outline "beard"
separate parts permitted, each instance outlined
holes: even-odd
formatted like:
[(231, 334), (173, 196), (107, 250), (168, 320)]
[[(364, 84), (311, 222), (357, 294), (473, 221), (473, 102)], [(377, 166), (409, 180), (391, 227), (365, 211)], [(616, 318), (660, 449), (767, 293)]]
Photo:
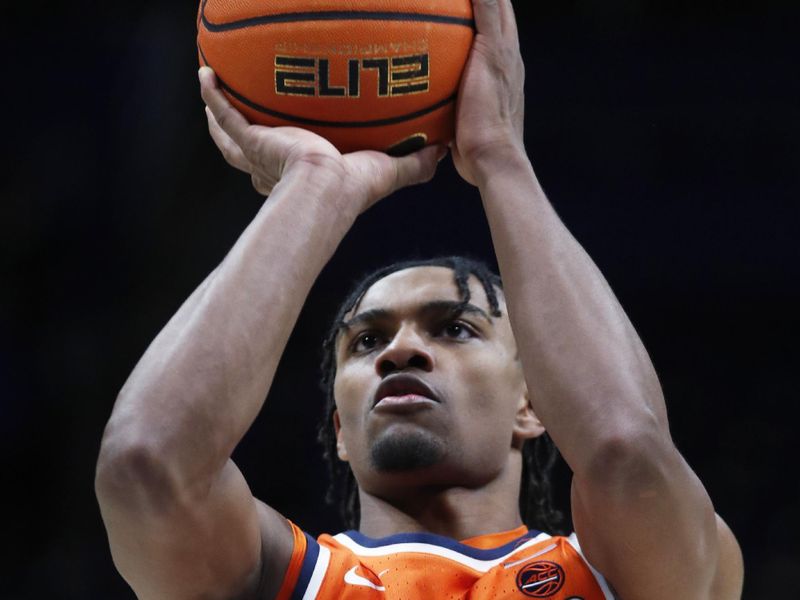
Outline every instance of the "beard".
[(376, 470), (386, 472), (397, 472), (414, 470), (432, 466), (442, 460), (445, 455), (445, 446), (442, 441), (427, 432), (417, 431), (388, 434), (377, 439), (370, 449), (370, 457), (372, 465)]

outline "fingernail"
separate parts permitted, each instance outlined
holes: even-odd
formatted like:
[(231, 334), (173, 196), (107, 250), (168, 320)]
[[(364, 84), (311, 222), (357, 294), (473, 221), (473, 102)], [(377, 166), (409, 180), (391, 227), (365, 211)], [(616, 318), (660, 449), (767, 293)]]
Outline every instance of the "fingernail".
[(440, 162), (447, 156), (449, 150), (447, 146), (439, 146), (437, 153), (437, 161)]

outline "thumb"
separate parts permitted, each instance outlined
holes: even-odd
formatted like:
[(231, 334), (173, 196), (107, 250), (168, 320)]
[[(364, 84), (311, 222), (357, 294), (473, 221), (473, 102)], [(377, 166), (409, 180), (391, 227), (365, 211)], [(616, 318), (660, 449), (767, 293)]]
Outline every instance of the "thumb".
[(350, 181), (355, 185), (362, 185), (360, 189), (364, 194), (364, 203), (359, 212), (365, 211), (375, 203), (404, 187), (422, 183), (431, 179), (435, 173), (438, 163), (447, 154), (447, 148), (443, 146), (430, 146), (403, 157), (392, 157), (382, 152), (367, 150), (344, 155), (345, 160), (350, 163), (350, 169), (357, 175)]
[(395, 163), (396, 177), (390, 193), (404, 187), (429, 181), (433, 178), (439, 162), (444, 159), (448, 152), (448, 147), (439, 145), (433, 145), (406, 156), (392, 159)]
[(501, 33), (501, 9), (500, 2), (503, 0), (473, 0), (473, 12), (477, 33), (482, 34), (494, 39), (499, 38)]

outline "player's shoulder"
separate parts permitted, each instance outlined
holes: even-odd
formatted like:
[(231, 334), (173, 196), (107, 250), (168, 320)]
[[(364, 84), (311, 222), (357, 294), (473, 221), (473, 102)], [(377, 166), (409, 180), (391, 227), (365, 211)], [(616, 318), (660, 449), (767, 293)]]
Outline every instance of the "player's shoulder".
[(446, 596), (455, 597), (468, 596), (476, 600), (501, 598), (544, 597), (560, 600), (577, 596), (589, 600), (609, 600), (613, 597), (604, 580), (583, 558), (575, 536), (552, 536), (541, 532), (524, 530), (511, 539), (494, 536), (470, 539), (468, 544), (431, 533), (401, 533), (382, 538), (371, 538), (356, 531), (349, 531), (335, 535), (320, 535), (317, 541), (305, 536), (306, 551), (290, 593), (279, 600), (305, 597), (332, 600), (336, 598), (358, 598), (380, 592), (386, 598), (417, 598), (423, 589), (426, 597)]

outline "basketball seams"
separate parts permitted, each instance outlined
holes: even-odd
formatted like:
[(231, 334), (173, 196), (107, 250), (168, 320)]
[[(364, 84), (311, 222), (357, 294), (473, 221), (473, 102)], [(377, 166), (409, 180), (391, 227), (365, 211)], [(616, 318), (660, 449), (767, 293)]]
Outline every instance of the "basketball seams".
[[(220, 89), (249, 121), (273, 127), (284, 125), (304, 127), (329, 139), (341, 152), (370, 148), (386, 151), (411, 138), (427, 143), (444, 143), (452, 139), (458, 82), (475, 31), (470, 0), (284, 0), (270, 4), (260, 0), (201, 0), (197, 18), (198, 29), (197, 46), (201, 64), (214, 68)], [(440, 75), (433, 78), (433, 68)]]
[(215, 23), (209, 20), (205, 13), (208, 0), (203, 0), (200, 10), (200, 20), (204, 28), (211, 33), (216, 33), (265, 25), (282, 23), (324, 21), (381, 21), (420, 22), (467, 27), (474, 30), (475, 26), (473, 19), (444, 15), (408, 12), (367, 11), (361, 10), (337, 11), (317, 11), (295, 12), (256, 16), (229, 22)]

